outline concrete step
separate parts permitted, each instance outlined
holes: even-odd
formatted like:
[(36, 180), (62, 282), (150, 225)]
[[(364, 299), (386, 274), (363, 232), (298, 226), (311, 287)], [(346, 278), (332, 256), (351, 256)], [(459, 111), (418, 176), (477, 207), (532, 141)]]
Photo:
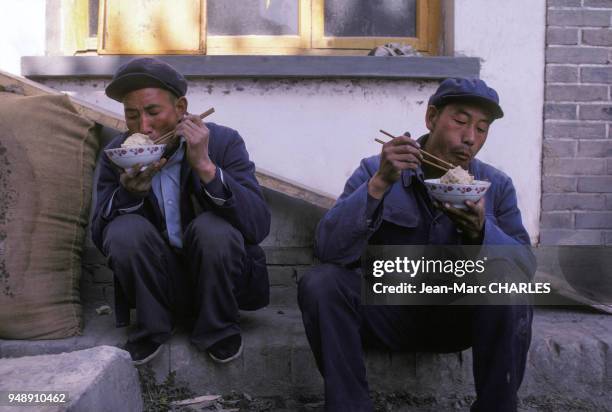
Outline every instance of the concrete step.
[[(179, 334), (172, 339), (162, 357), (156, 360), (154, 366), (159, 376), (163, 376), (175, 369), (178, 378), (188, 383), (196, 393), (226, 393), (232, 390), (246, 392), (256, 396), (285, 396), (296, 398), (301, 396), (322, 394), (322, 383), (304, 334), (299, 311), (292, 309), (267, 308), (255, 313), (245, 313), (242, 325), (245, 339), (244, 354), (240, 359), (227, 365), (218, 365), (190, 345), (186, 334)], [(561, 404), (584, 405), (600, 410), (612, 409), (612, 351), (608, 351), (612, 343), (612, 317), (594, 313), (552, 309), (537, 309), (534, 323), (533, 338), (525, 380), (521, 392), (522, 398), (534, 401), (553, 398)], [(369, 380), (372, 390), (383, 393), (405, 393), (417, 399), (435, 399), (440, 402), (468, 397), (474, 394), (471, 350), (451, 354), (367, 352), (367, 365)]]
[(10, 406), (4, 400), (0, 400), (0, 411), (31, 410), (60, 411), (98, 411), (102, 412), (131, 411), (141, 411), (143, 407), (139, 380), (137, 370), (132, 364), (128, 353), (115, 347), (99, 346), (93, 348), (60, 354), (31, 356), (0, 359), (0, 391), (22, 392), (27, 391), (46, 391), (61, 392), (66, 395), (65, 402), (48, 406), (43, 404), (24, 406)]
[[(190, 344), (186, 331), (179, 331), (152, 365), (159, 382), (171, 371), (176, 371), (177, 378), (186, 383), (197, 395), (236, 392), (258, 396), (299, 399), (319, 399), (322, 394), (322, 381), (318, 373), (303, 330), (300, 312), (294, 307), (271, 306), (259, 311), (242, 313), (242, 326), (245, 345), (243, 357), (226, 365), (219, 365), (211, 361), (207, 355), (199, 352)], [(574, 309), (536, 309), (533, 331), (533, 338), (526, 375), (520, 396), (537, 410), (612, 410), (612, 316)], [(474, 393), (471, 365), (472, 361), (471, 350), (449, 354), (367, 352), (367, 365), (370, 384), (374, 391), (419, 403), (430, 405), (433, 410), (447, 404), (468, 404)], [(83, 336), (66, 339), (42, 341), (0, 341), (0, 358), (66, 352), (102, 345), (120, 345), (126, 340), (126, 329), (114, 329), (113, 315), (95, 315), (95, 302), (89, 302), (85, 312), (85, 328)], [(286, 286), (287, 293), (295, 294), (295, 287)]]

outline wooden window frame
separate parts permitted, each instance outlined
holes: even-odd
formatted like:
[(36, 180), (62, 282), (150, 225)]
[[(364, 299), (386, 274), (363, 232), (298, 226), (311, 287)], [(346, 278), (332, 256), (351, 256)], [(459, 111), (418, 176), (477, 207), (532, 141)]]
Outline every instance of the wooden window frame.
[(306, 50), (310, 49), (311, 41), (311, 4), (312, 0), (299, 0), (298, 28), (298, 35), (281, 35), (277, 36), (261, 35), (218, 36), (214, 35), (207, 35), (207, 54), (213, 55), (217, 54), (298, 54), (300, 50)]
[(416, 7), (416, 37), (329, 37), (325, 36), (324, 24), (324, 4), (325, 0), (312, 0), (312, 48), (325, 49), (357, 49), (370, 50), (381, 45), (392, 42), (409, 44), (420, 52), (431, 54), (436, 54), (438, 49), (437, 45), (439, 37), (440, 23), (440, 0), (417, 0)]
[(196, 50), (112, 50), (104, 46), (103, 36), (106, 16), (105, 9), (106, 0), (99, 0), (100, 6), (97, 38), (88, 36), (88, 0), (62, 0), (63, 8), (68, 25), (64, 35), (63, 49), (66, 54), (80, 54), (84, 52), (94, 52), (97, 43), (97, 53), (101, 55), (110, 54), (191, 54), (226, 55), (364, 55), (363, 51), (392, 42), (410, 44), (418, 51), (426, 55), (438, 55), (441, 24), (441, 0), (417, 0), (417, 37), (324, 37), (324, 0), (299, 0), (299, 35), (271, 36), (252, 35), (236, 36), (207, 36), (207, 17), (206, 0), (200, 0), (200, 47)]
[(62, 28), (61, 44), (60, 48), (63, 53), (71, 55), (88, 51), (97, 51), (97, 37), (91, 37), (89, 34), (89, 0), (61, 0), (61, 20), (65, 22)]
[(199, 20), (200, 24), (198, 46), (197, 48), (180, 50), (168, 49), (158, 48), (160, 49), (149, 49), (145, 50), (136, 48), (132, 49), (127, 49), (124, 47), (117, 49), (112, 48), (106, 45), (107, 8), (107, 0), (99, 0), (98, 35), (98, 54), (102, 55), (109, 54), (140, 54), (144, 55), (175, 54), (206, 54), (206, 0), (195, 0), (199, 2)]

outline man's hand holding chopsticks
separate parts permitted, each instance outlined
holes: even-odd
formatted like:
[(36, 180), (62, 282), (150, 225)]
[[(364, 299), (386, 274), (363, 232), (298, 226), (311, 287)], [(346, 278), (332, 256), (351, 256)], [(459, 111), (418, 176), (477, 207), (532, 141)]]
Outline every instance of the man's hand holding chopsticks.
[(198, 174), (200, 178), (204, 183), (208, 183), (215, 178), (216, 166), (210, 159), (208, 149), (210, 133), (203, 121), (196, 115), (186, 115), (177, 126), (175, 136), (184, 136), (186, 143), (186, 155), (189, 162), (192, 167)]
[(388, 142), (384, 143), (382, 148), (380, 164), (379, 168), (375, 175), (370, 179), (368, 186), (368, 193), (375, 198), (380, 199), (391, 185), (400, 178), (402, 171), (408, 169), (417, 169), (420, 165), (423, 158), (419, 151), (420, 147), (419, 143), (414, 140), (407, 134), (397, 137)]

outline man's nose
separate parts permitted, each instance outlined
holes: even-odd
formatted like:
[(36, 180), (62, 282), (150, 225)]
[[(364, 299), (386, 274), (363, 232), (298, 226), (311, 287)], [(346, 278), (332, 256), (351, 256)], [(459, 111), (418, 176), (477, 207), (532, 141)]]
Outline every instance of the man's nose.
[(147, 134), (148, 134), (152, 131), (151, 122), (148, 116), (144, 115), (140, 117), (140, 133)]
[(476, 131), (471, 128), (466, 128), (468, 129), (464, 131), (462, 138), (462, 142), (470, 146), (474, 144), (475, 140)]

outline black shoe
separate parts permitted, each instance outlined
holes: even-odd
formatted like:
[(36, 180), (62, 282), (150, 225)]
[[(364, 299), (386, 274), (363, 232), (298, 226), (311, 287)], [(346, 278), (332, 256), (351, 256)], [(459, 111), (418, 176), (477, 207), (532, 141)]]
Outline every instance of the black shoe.
[(124, 347), (125, 350), (128, 351), (132, 359), (133, 364), (137, 366), (142, 365), (147, 363), (156, 357), (161, 351), (164, 345), (146, 339), (141, 341), (133, 342), (127, 342)]
[(213, 360), (219, 363), (227, 363), (237, 358), (241, 355), (243, 348), (242, 339), (240, 334), (234, 334), (217, 342), (208, 348), (208, 353)]

